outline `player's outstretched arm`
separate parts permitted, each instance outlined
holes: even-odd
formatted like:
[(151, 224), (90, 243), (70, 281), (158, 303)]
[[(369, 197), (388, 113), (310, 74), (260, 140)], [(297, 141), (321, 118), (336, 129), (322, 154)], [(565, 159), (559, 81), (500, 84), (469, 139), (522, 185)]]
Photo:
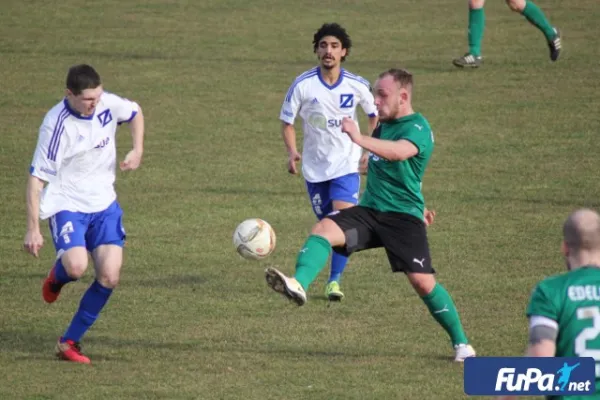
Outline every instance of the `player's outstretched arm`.
[(27, 210), (27, 232), (24, 239), (24, 249), (28, 252), (38, 258), (38, 253), (43, 245), (43, 237), (40, 231), (39, 216), (41, 193), (44, 187), (45, 182), (37, 177), (29, 175), (26, 192)]
[(138, 106), (138, 112), (129, 124), (132, 137), (133, 147), (131, 151), (126, 156), (124, 160), (119, 164), (122, 171), (130, 170), (134, 170), (138, 168), (141, 162), (144, 146), (144, 133), (145, 125), (144, 116), (141, 107)]
[(350, 137), (352, 141), (360, 146), (364, 149), (382, 158), (392, 161), (402, 161), (410, 158), (418, 154), (418, 149), (412, 142), (405, 140), (392, 141), (375, 138), (361, 134), (355, 121), (350, 118), (345, 117), (342, 122), (342, 132), (345, 132)]
[(298, 172), (296, 163), (301, 160), (301, 155), (298, 153), (296, 145), (296, 134), (295, 129), (293, 124), (290, 124), (282, 120), (282, 135), (284, 142), (288, 155), (288, 172), (292, 174), (297, 174)]

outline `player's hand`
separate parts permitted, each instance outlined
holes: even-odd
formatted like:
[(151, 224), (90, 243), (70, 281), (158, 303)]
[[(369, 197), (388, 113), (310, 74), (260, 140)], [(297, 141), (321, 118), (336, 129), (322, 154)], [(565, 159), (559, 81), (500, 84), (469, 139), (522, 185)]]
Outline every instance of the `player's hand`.
[(426, 208), (425, 207), (424, 214), (424, 221), (427, 227), (428, 226), (432, 224), (433, 224), (436, 214), (435, 210), (430, 210)]
[(133, 170), (137, 169), (139, 166), (141, 162), (142, 157), (142, 153), (141, 152), (134, 149), (129, 152), (126, 156), (124, 160), (120, 164), (120, 168), (122, 171)]
[(288, 172), (291, 174), (298, 174), (297, 161), (298, 163), (301, 159), (301, 155), (296, 151), (289, 153), (288, 164)]
[(359, 145), (362, 138), (362, 135), (357, 124), (354, 120), (349, 117), (344, 117), (342, 120), (341, 131), (347, 134), (353, 142)]
[(361, 157), (359, 163), (359, 173), (363, 175), (367, 174), (369, 157), (369, 152), (364, 152)]
[(38, 229), (37, 231), (28, 231), (25, 237), (24, 242), (24, 249), (29, 253), (38, 258), (39, 251), (43, 245), (43, 237)]

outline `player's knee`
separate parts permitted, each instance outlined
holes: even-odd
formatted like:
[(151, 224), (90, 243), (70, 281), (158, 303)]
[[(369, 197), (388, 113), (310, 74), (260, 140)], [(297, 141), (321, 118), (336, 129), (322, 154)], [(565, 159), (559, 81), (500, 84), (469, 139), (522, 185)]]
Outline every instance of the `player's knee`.
[(61, 259), (61, 261), (68, 275), (72, 278), (77, 280), (81, 278), (84, 274), (88, 265), (88, 261), (87, 254), (84, 250), (84, 252), (65, 253)]
[(512, 11), (517, 12), (521, 12), (524, 10), (525, 6), (525, 0), (506, 0), (507, 5)]
[(480, 9), (484, 7), (485, 0), (469, 0), (469, 7), (472, 9)]
[(97, 277), (98, 282), (104, 287), (108, 288), (109, 289), (113, 289), (117, 287), (119, 283), (120, 278), (119, 273), (112, 273), (108, 274), (99, 274)]
[(344, 244), (345, 240), (343, 231), (339, 227), (335, 222), (328, 218), (325, 218), (319, 222), (315, 225), (311, 231), (311, 234), (320, 236), (328, 240), (331, 246), (340, 246)]
[(425, 274), (420, 273), (416, 274), (408, 274), (409, 281), (419, 296), (423, 297), (427, 295), (432, 292), (435, 286), (436, 282), (434, 276), (430, 274)]
[(327, 220), (322, 220), (318, 222), (318, 223), (314, 225), (311, 231), (311, 234), (316, 235), (318, 235), (327, 238), (328, 233)]

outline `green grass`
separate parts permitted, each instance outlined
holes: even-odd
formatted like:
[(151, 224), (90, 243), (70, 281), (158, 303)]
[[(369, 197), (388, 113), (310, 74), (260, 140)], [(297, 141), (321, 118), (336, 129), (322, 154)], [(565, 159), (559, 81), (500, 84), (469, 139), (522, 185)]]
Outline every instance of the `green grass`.
[[(423, 186), (428, 205), (438, 211), (438, 219), (428, 232), (438, 278), (454, 296), (468, 334), (480, 355), (519, 355), (527, 343), (524, 311), (531, 288), (539, 279), (564, 270), (559, 248), (562, 221), (570, 211), (581, 206), (600, 207), (596, 139), (600, 131), (598, 45), (600, 12), (596, 0), (539, 0), (539, 4), (564, 34), (564, 55), (557, 64), (550, 64), (543, 35), (499, 2), (489, 2), (483, 47), (486, 65), (478, 71), (458, 71), (449, 62), (466, 50), (466, 3), (453, 0), (339, 2), (263, 0), (148, 1), (110, 0), (98, 2), (4, 0), (0, 17), (0, 137), (0, 182), (2, 189), (0, 257), (0, 399), (462, 399), (462, 366), (451, 363), (450, 343), (401, 275), (391, 275), (383, 250), (355, 254), (344, 277), (345, 302), (329, 306), (324, 298), (325, 272), (310, 290), (308, 305), (297, 309), (268, 290), (262, 273), (267, 264), (291, 271), (295, 255), (314, 221), (301, 178), (289, 176), (277, 118), (283, 97), (293, 78), (313, 65), (312, 34), (323, 22), (335, 20), (347, 26), (355, 45), (345, 67), (371, 81), (387, 67), (405, 66), (416, 75), (415, 107), (429, 118), (436, 135), (436, 149)], [(25, 230), (24, 184), (43, 114), (61, 99), (67, 67), (83, 61), (98, 68), (107, 89), (140, 102), (148, 123), (143, 167), (134, 173), (119, 173), (117, 185), (129, 238), (121, 285), (84, 341), (84, 349), (94, 362), (93, 368), (58, 362), (53, 357), (54, 342), (66, 327), (93, 275), (66, 287), (59, 301), (49, 307), (41, 301), (40, 284), (55, 257), (48, 232), (44, 229), (46, 244), (38, 260), (20, 251)], [(234, 227), (252, 215), (268, 220), (277, 231), (278, 247), (268, 261), (255, 263), (239, 259), (230, 240)], [(129, 150), (130, 138), (123, 127), (117, 144), (120, 158)]]

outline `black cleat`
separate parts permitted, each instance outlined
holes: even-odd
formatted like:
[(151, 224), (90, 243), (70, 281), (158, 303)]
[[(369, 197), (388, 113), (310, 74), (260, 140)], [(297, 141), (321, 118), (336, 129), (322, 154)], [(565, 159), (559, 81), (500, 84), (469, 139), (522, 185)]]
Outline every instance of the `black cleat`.
[(561, 40), (561, 36), (559, 30), (556, 28), (554, 28), (555, 33), (556, 33), (552, 40), (548, 41), (548, 45), (550, 50), (550, 58), (552, 62), (556, 61), (559, 57), (562, 47)]
[(459, 58), (453, 60), (453, 64), (457, 67), (462, 68), (476, 68), (480, 67), (483, 63), (483, 58), (480, 56), (475, 56), (467, 52), (465, 55)]

